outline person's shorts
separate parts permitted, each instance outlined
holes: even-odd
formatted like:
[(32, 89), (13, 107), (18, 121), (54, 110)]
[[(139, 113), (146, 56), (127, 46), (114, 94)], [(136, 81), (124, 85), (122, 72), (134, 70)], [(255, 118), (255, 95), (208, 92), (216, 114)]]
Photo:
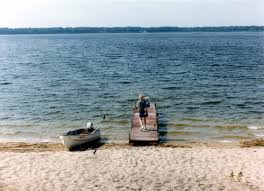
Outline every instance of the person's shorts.
[(140, 112), (139, 115), (139, 117), (148, 117), (148, 113), (146, 112)]

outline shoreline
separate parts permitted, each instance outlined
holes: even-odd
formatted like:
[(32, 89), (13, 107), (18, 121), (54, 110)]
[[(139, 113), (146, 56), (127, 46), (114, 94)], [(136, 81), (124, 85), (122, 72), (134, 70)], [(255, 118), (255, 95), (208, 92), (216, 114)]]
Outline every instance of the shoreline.
[[(238, 142), (227, 142), (211, 141), (207, 141), (177, 142), (161, 143), (157, 145), (153, 146), (157, 148), (210, 148), (221, 148), (225, 149), (230, 148), (237, 148), (264, 147), (264, 139), (251, 139), (249, 140), (245, 140)], [(62, 143), (46, 142), (0, 142), (0, 152), (43, 152), (50, 151), (55, 152), (64, 151), (68, 151), (63, 145)], [(76, 149), (75, 151), (79, 151), (104, 149), (108, 149), (131, 148), (139, 146), (130, 145), (127, 143), (100, 143), (100, 142), (90, 146), (85, 145)], [(144, 147), (152, 146), (152, 145), (140, 145)]]

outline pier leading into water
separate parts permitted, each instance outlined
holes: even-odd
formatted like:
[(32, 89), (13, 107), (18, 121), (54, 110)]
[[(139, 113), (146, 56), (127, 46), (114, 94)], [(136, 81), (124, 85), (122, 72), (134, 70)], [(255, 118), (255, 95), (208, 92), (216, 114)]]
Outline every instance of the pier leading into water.
[(151, 105), (148, 109), (148, 113), (146, 129), (141, 131), (141, 125), (140, 120), (139, 113), (137, 109), (134, 109), (134, 113), (132, 117), (131, 128), (129, 135), (129, 143), (140, 144), (158, 144), (159, 140), (158, 125), (158, 115), (156, 107), (156, 104), (151, 104)]

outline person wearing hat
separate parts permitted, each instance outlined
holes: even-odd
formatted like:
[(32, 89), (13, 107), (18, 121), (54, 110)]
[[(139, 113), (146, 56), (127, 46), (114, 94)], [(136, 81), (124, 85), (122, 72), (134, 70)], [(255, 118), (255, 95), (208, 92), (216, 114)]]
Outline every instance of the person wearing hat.
[(139, 95), (139, 99), (137, 103), (137, 107), (139, 110), (139, 114), (141, 126), (141, 130), (144, 130), (142, 129), (146, 130), (146, 118), (148, 117), (148, 113), (147, 108), (149, 107), (149, 103), (148, 102), (145, 98), (144, 95)]

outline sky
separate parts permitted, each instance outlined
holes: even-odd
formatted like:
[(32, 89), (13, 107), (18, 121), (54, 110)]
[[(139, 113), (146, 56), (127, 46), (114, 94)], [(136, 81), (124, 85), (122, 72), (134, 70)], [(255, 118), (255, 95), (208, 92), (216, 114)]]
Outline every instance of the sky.
[(92, 26), (96, 27), (131, 26), (142, 26), (146, 27), (155, 26), (180, 26), (184, 27), (205, 26), (254, 25), (264, 25), (264, 0), (0, 0), (0, 27), (9, 27), (13, 28), (26, 27), (69, 27)]

